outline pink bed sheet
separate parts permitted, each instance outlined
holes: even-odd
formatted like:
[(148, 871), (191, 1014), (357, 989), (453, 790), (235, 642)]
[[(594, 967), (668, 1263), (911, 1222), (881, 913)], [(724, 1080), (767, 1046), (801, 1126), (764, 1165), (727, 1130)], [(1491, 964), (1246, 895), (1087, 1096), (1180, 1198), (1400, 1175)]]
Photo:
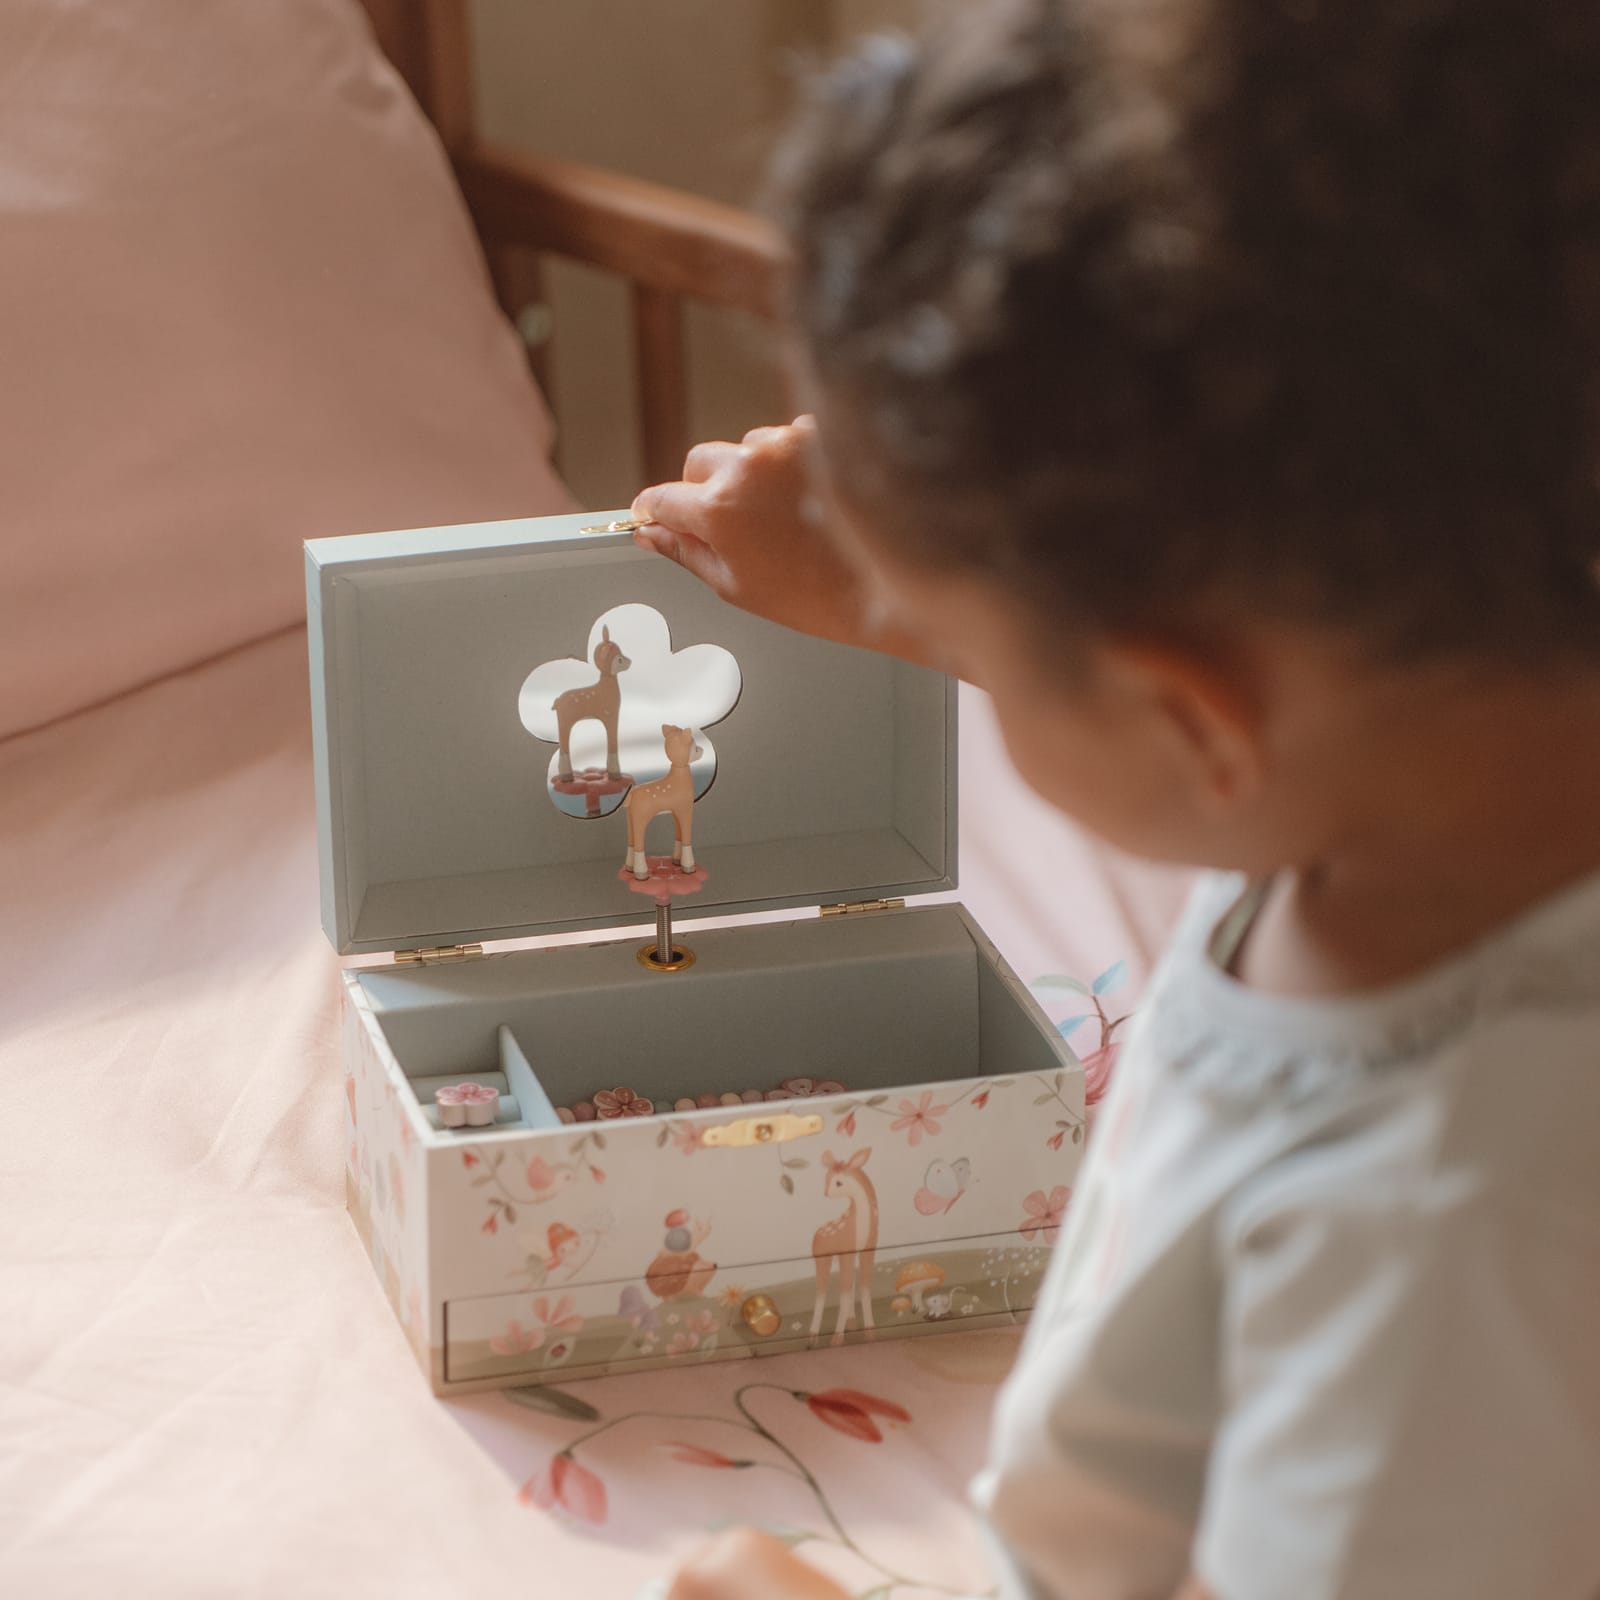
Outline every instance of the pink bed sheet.
[[(438, 1403), (423, 1386), (343, 1210), (334, 960), (318, 927), (303, 633), (295, 629), (0, 746), (0, 1593), (51, 1597), (429, 1595), (631, 1596), (713, 1526), (739, 1519), (789, 1531), (856, 1592), (915, 1597), (988, 1586), (973, 1524), (954, 1508), (983, 1449), (986, 1411), (1014, 1348), (1014, 1333), (972, 1334), (781, 1358), (760, 1365), (756, 1391), (747, 1362), (620, 1377), (567, 1390), (592, 1416), (550, 1414), (531, 1390)], [(1048, 970), (1090, 975), (1121, 959), (1142, 972), (1183, 891), (1180, 879), (1111, 861), (1020, 790), (978, 701), (968, 707), (963, 793), (967, 900), (1026, 978)], [(798, 1392), (858, 1389), (895, 1409), (819, 1416)]]

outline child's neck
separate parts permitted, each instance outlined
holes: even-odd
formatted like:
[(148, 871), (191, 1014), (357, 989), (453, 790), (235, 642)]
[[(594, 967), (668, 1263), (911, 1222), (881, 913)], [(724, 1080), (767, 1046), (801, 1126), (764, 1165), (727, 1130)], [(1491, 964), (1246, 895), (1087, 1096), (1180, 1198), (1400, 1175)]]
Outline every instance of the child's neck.
[(1336, 843), (1276, 878), (1236, 964), (1242, 980), (1268, 991), (1330, 995), (1371, 988), (1412, 977), (1472, 944), (1552, 893), (1600, 868), (1600, 674), (1550, 674), (1547, 681), (1500, 683), (1463, 694), (1458, 688), (1417, 686), (1406, 704), (1387, 703), (1368, 727), (1368, 747), (1347, 778), (1349, 818)]

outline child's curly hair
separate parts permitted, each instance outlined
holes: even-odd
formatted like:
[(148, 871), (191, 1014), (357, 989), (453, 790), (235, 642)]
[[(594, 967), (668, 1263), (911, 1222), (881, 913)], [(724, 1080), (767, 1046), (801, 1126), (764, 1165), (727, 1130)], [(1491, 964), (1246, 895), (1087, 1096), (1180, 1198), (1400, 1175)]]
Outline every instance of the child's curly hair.
[(927, 560), (983, 566), (1026, 591), (1068, 626), (1200, 637), (1241, 610), (1346, 629), (1386, 654), (1494, 653), (1527, 661), (1600, 650), (1600, 429), (1595, 362), (1600, 323), (1600, 4), (1590, 0), (1003, 0), (970, 5), (921, 44), (881, 38), (822, 78), (778, 168), (780, 203), (794, 252), (793, 308), (813, 376), (831, 471), (888, 535)]

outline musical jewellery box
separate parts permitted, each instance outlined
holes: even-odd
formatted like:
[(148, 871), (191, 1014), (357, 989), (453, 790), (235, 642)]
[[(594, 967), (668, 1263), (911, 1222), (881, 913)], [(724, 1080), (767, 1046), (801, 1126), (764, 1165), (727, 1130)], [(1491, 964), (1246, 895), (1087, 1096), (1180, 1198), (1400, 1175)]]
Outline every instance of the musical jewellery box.
[[(593, 515), (318, 540), (306, 545), (323, 925), (337, 952), (389, 958), (343, 971), (347, 1186), (351, 1215), (421, 1366), (438, 1394), (1012, 1322), (1028, 1312), (1082, 1151), (1083, 1070), (1043, 1013), (959, 903), (904, 904), (956, 883), (956, 685), (929, 671), (802, 636), (730, 608), (669, 562), (636, 550), (627, 531), (592, 531)], [(500, 943), (587, 930), (595, 940), (506, 949)]]

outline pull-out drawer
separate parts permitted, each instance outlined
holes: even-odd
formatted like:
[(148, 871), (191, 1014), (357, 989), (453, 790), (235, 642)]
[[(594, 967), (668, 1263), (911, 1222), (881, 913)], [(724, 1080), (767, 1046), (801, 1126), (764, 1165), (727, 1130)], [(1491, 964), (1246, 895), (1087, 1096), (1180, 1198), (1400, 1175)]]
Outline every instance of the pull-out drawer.
[(1021, 1320), (1033, 1306), (1048, 1256), (1048, 1244), (1010, 1232), (942, 1241), (938, 1247), (902, 1246), (878, 1252), (870, 1263), (870, 1285), (861, 1281), (857, 1256), (790, 1259), (722, 1270), (688, 1264), (682, 1272), (651, 1272), (645, 1278), (449, 1301), (445, 1307), (445, 1380), (448, 1384), (514, 1380), (531, 1384), (710, 1358), (778, 1353), (828, 1343), (903, 1336)]

